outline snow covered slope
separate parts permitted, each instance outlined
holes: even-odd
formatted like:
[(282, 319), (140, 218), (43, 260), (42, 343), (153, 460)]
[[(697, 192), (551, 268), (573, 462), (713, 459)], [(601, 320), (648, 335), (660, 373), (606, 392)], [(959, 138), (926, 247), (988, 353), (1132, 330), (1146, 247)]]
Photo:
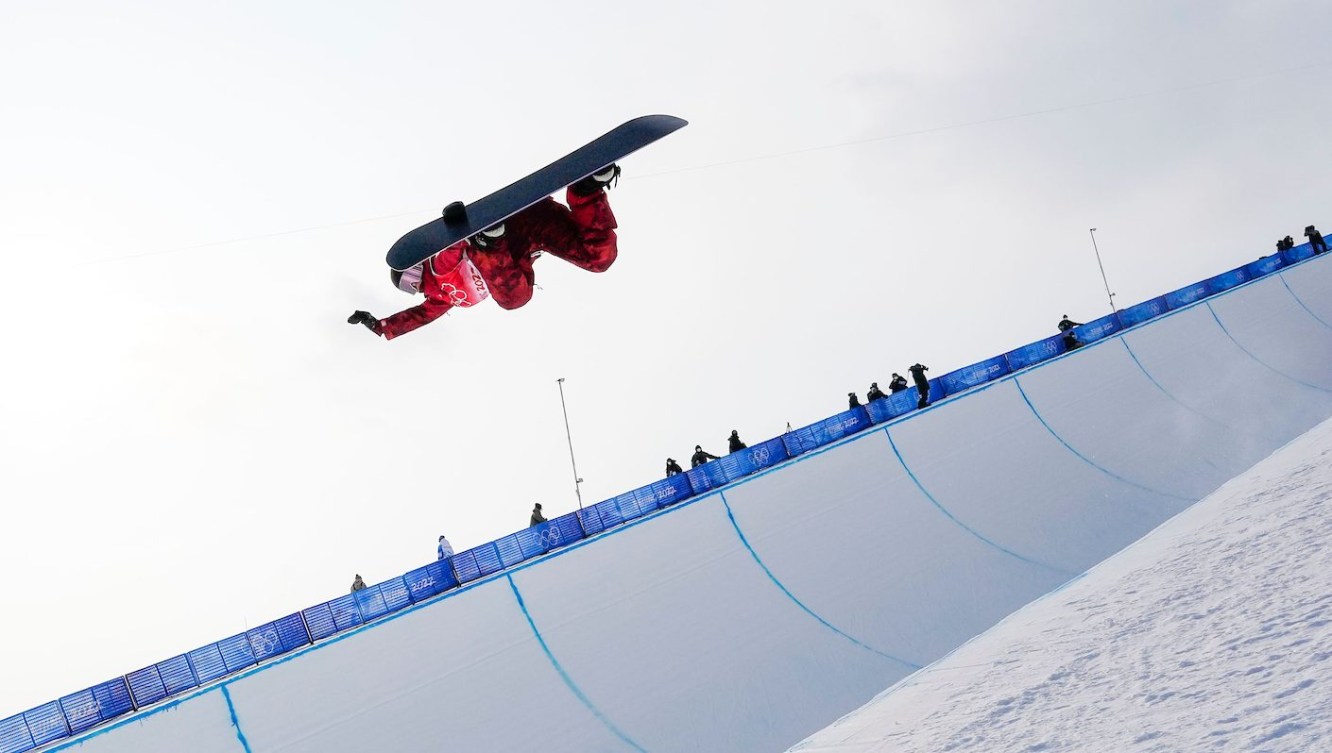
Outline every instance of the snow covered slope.
[(434, 751), (766, 751), (783, 750), (1127, 545), (1332, 414), (1332, 270), (1324, 257), (1283, 271), (736, 483), (444, 596), (51, 748), (144, 753)]
[(792, 749), (792, 753), (903, 753), (957, 750), (1010, 751), (1168, 751), (1183, 753), (1224, 750), (1304, 753), (1332, 748), (1332, 710), (1326, 686), (1332, 679), (1332, 515), (1332, 421), (1327, 421), (1067, 587), (1028, 606), (952, 654)]

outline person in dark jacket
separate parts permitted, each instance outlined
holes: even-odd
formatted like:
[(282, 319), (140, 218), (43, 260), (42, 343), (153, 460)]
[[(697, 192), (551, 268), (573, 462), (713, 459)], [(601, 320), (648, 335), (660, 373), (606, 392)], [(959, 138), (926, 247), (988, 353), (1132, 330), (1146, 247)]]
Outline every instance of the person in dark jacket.
[(1063, 342), (1067, 350), (1072, 350), (1083, 345), (1077, 339), (1076, 334), (1073, 329), (1083, 324), (1074, 322), (1065, 314), (1057, 326), (1060, 332), (1064, 333)]
[(666, 462), (666, 476), (668, 477), (679, 474), (684, 472), (681, 466), (672, 458), (668, 458)]
[(542, 507), (541, 503), (535, 503), (530, 519), (530, 526), (534, 526), (546, 522), (547, 520), (542, 512)]
[(893, 394), (906, 390), (908, 386), (906, 379), (897, 373), (893, 373), (889, 386), (890, 392)]
[(855, 392), (848, 393), (848, 399), (849, 409), (853, 409), (862, 406)]
[(873, 382), (867, 394), (867, 402), (871, 402), (886, 397), (885, 393), (878, 387), (877, 382)]
[(359, 574), (356, 574), (350, 589), (352, 593), (367, 588), (367, 585)]
[(729, 448), (729, 452), (733, 453), (747, 448), (747, 445), (739, 438), (737, 430), (733, 430), (728, 438)]
[(1314, 225), (1306, 226), (1304, 235), (1308, 238), (1314, 254), (1320, 254), (1326, 252), (1328, 248), (1324, 239)]
[(700, 445), (696, 445), (695, 451), (691, 458), (691, 468), (695, 468), (711, 460), (718, 460), (718, 456), (713, 455), (703, 450)]
[(924, 374), (929, 368), (917, 362), (908, 369), (919, 392), (918, 409), (926, 407), (929, 403), (928, 401), (930, 388), (929, 383)]

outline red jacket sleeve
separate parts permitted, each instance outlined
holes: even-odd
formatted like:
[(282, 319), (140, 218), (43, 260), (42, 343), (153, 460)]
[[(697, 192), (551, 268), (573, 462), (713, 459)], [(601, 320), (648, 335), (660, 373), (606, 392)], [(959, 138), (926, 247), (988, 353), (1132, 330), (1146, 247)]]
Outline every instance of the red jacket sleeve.
[(427, 299), (425, 302), (378, 321), (378, 331), (385, 339), (390, 340), (398, 336), (414, 330), (439, 318), (453, 307), (450, 303)]

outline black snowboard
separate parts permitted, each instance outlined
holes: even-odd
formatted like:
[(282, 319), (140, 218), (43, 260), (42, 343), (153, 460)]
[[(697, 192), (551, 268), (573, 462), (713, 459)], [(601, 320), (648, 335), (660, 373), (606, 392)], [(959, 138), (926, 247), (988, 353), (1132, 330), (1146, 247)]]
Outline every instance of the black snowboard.
[(512, 184), (464, 206), (456, 203), (446, 208), (444, 216), (415, 229), (400, 238), (388, 252), (387, 263), (394, 269), (405, 270), (456, 243), (502, 221), (567, 186), (687, 125), (687, 121), (670, 115), (647, 115), (628, 121), (586, 145)]

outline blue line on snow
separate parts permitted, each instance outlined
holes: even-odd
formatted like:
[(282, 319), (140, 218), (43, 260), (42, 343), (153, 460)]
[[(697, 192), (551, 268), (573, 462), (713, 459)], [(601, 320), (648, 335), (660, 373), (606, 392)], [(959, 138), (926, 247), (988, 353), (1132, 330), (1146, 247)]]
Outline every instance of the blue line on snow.
[(1332, 390), (1303, 381), (1281, 371), (1262, 360), (1242, 345), (1226, 327), (1209, 301), (1204, 301), (1206, 307), (1218, 325), (1237, 347), (1256, 362), (1273, 372), (1297, 384), (1322, 392), (1332, 392)]
[(724, 493), (719, 494), (729, 519), (742, 544), (762, 570), (777, 587), (784, 594), (802, 610), (828, 629), (859, 647), (914, 670), (920, 669), (922, 665), (905, 660), (872, 647), (849, 635), (830, 623), (798, 599), (770, 570), (750, 544), (735, 518), (733, 511)]
[(221, 692), (226, 703), (230, 717), (231, 722), (236, 730), (236, 735), (245, 753), (251, 753), (252, 750), (240, 726), (236, 710), (229, 691), (224, 684), (221, 688)]
[(1178, 398), (1157, 381), (1154, 377), (1145, 367), (1127, 342), (1126, 338), (1120, 337), (1119, 341), (1129, 353), (1130, 357), (1150, 382), (1171, 400), (1198, 416), (1213, 424), (1232, 431), (1239, 431), (1237, 428), (1218, 420), (1187, 404)]
[(604, 726), (624, 742), (640, 753), (648, 752), (628, 736), (597, 708), (578, 686), (556, 658), (535, 624), (534, 620), (510, 573), (506, 578), (517, 601), (518, 605), (542, 650), (566, 686)]
[(1121, 476), (1113, 472), (1084, 455), (1061, 437), (1046, 421), (1031, 401), (1023, 389), (1019, 379), (1014, 379), (1013, 383), (1017, 388), (1022, 398), (1037, 419), (1056, 440), (1073, 454), (1089, 465), (1110, 477), (1138, 489), (1161, 496), (1191, 503), (1198, 499), (1173, 494), (1148, 487)]
[(890, 443), (890, 447), (909, 477), (924, 496), (932, 504), (953, 523), (980, 541), (993, 548), (1026, 563), (1037, 566), (1067, 577), (1073, 577), (1074, 573), (1028, 557), (1007, 548), (995, 542), (968, 526), (956, 517), (935, 498), (925, 487), (906, 462), (890, 433), (888, 427), (884, 427), (883, 432)]
[(1310, 309), (1289, 285), (1282, 274), (1279, 271), (1276, 276), (1278, 277), (1286, 289), (1299, 305), (1317, 321), (1321, 324), (1326, 327), (1332, 328), (1332, 325), (1325, 321)]

